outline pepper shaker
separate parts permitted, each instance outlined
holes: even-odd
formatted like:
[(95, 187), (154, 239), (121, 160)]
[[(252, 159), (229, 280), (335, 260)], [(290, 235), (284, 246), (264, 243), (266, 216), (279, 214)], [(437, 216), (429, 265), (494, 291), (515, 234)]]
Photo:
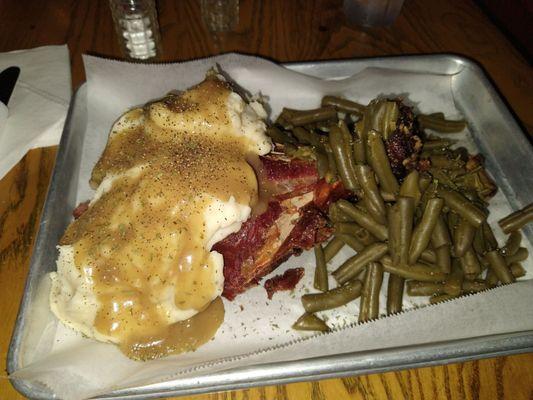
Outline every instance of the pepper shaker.
[(116, 32), (123, 52), (127, 58), (135, 61), (155, 59), (161, 55), (161, 43), (155, 0), (109, 0)]

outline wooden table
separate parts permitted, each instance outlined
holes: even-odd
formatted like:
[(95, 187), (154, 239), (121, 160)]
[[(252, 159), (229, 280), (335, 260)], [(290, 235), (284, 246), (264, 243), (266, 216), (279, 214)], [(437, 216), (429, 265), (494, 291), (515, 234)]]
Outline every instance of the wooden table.
[[(344, 22), (340, 6), (342, 2), (334, 0), (300, 1), (261, 1), (241, 0), (240, 23), (236, 31), (215, 38), (208, 33), (201, 22), (198, 1), (161, 1), (159, 13), (165, 60), (185, 60), (230, 51), (261, 55), (281, 62), (362, 57), (384, 55), (453, 52), (473, 58), (485, 68), (527, 130), (533, 133), (533, 75), (530, 67), (492, 23), (471, 1), (461, 0), (434, 1), (407, 0), (402, 13), (393, 27), (361, 30)], [(450, 365), (357, 377), (275, 386), (225, 393), (189, 397), (189, 399), (383, 399), (387, 398), (446, 399), (533, 399), (533, 353)], [(56, 152), (56, 147), (31, 150), (0, 182), (0, 314), (2, 322), (0, 333), (0, 363), (4, 361), (23, 289), (32, 248)], [(68, 43), (71, 55), (73, 88), (84, 82), (81, 53), (90, 53), (113, 57), (120, 55), (107, 2), (83, 0), (70, 2), (57, 0), (41, 1), (3, 0), (0, 5), (0, 52), (46, 45)], [(0, 399), (22, 399), (5, 379), (0, 379)]]

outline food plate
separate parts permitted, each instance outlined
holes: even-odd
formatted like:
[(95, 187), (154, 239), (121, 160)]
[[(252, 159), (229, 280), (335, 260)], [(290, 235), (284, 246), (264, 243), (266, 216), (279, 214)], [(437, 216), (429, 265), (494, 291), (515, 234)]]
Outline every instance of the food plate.
[[(478, 330), (456, 340), (439, 340), (407, 346), (390, 347), (386, 349), (345, 353), (340, 350), (332, 350), (328, 356), (315, 356), (312, 351), (303, 351), (301, 358), (270, 362), (256, 354), (246, 366), (234, 367), (231, 363), (207, 365), (178, 379), (151, 385), (115, 391), (103, 398), (141, 398), (188, 394), (302, 380), (376, 372), (529, 351), (533, 350), (533, 332), (527, 324), (524, 329), (516, 329), (486, 336)], [(450, 77), (454, 103), (468, 121), (475, 145), (487, 157), (487, 166), (513, 209), (523, 207), (533, 196), (533, 176), (521, 172), (533, 157), (533, 151), (522, 131), (482, 70), (471, 61), (452, 55), (413, 56), (289, 64), (285, 66), (300, 73), (328, 80), (342, 79), (358, 73), (369, 67), (377, 67), (417, 74), (436, 74)], [(22, 345), (31, 327), (28, 322), (32, 309), (32, 301), (37, 295), (38, 283), (44, 275), (55, 268), (55, 247), (71, 217), (65, 210), (72, 210), (78, 201), (76, 192), (80, 172), (81, 156), (87, 127), (87, 87), (83, 84), (77, 91), (71, 104), (40, 226), (23, 299), (8, 356), (8, 371), (13, 372), (21, 366)], [(28, 397), (48, 399), (54, 395), (44, 387), (27, 381), (14, 381), (16, 388)], [(516, 284), (516, 291), (527, 291), (530, 286)], [(533, 234), (531, 227), (524, 232), (531, 243)], [(305, 342), (298, 343), (305, 350)], [(26, 349), (31, 345), (25, 342)]]

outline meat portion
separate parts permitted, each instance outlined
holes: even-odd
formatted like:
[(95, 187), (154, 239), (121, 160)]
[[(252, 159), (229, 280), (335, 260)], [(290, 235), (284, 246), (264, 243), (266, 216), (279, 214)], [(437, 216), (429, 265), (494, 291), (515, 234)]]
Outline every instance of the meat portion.
[(278, 291), (293, 290), (298, 283), (304, 275), (304, 268), (294, 268), (292, 269), (288, 269), (284, 274), (276, 276), (265, 281), (264, 286), (267, 293), (268, 298), (272, 299), (273, 294)]
[(258, 284), (259, 280), (273, 270), (292, 255), (298, 255), (304, 250), (312, 248), (314, 244), (327, 240), (333, 232), (325, 215), (330, 203), (346, 195), (345, 191), (339, 181), (330, 185), (318, 177), (314, 162), (287, 159), (285, 156), (273, 155), (262, 157), (258, 174), (259, 186), (268, 187), (271, 195), (266, 211), (250, 219), (243, 224), (240, 231), (230, 235), (215, 245), (212, 249), (224, 255), (224, 274), (225, 280), (223, 296), (231, 300), (251, 286)]
[(418, 157), (422, 147), (418, 122), (412, 108), (405, 105), (398, 100), (399, 114), (396, 124), (396, 128), (391, 134), (385, 142), (387, 154), (390, 162), (393, 174), (401, 181), (409, 171), (417, 168)]

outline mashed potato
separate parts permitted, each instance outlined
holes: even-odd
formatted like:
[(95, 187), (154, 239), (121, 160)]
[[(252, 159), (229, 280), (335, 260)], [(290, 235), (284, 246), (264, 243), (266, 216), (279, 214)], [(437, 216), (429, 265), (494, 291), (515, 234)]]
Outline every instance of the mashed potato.
[(117, 120), (113, 127), (105, 150), (93, 171), (91, 182), (96, 191), (88, 210), (69, 226), (60, 243), (56, 272), (51, 274), (52, 284), (50, 299), (52, 311), (65, 324), (91, 338), (118, 344), (129, 357), (144, 359), (193, 349), (207, 340), (215, 333), (223, 317), (222, 302), (214, 303), (223, 290), (223, 257), (210, 249), (214, 244), (239, 229), (250, 214), (258, 194), (256, 177), (245, 158), (266, 154), (271, 150), (271, 141), (265, 134), (265, 112), (259, 103), (248, 104), (224, 82), (215, 77), (210, 77), (200, 84), (180, 94), (172, 94), (160, 100), (127, 112)]

